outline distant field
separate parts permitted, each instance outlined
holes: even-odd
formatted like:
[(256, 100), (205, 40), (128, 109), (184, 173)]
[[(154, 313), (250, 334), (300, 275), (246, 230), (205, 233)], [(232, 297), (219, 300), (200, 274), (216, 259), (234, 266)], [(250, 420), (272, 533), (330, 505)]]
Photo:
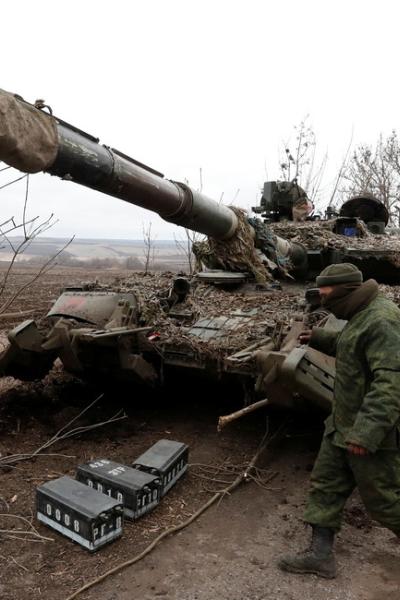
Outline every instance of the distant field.
[[(93, 261), (102, 261), (115, 262), (115, 266), (131, 266), (131, 268), (140, 268), (144, 265), (145, 249), (143, 240), (80, 239), (75, 239), (62, 254), (57, 261), (61, 264), (72, 264), (76, 262), (89, 263)], [(184, 269), (187, 264), (187, 260), (184, 253), (177, 246), (174, 240), (154, 240), (151, 263), (156, 267), (166, 269), (177, 270)], [(27, 250), (18, 260), (41, 262), (59, 252), (68, 240), (59, 238), (43, 238), (34, 240)], [(8, 261), (13, 257), (9, 246), (3, 245), (0, 249), (0, 261)], [(10, 238), (15, 247), (22, 238)]]

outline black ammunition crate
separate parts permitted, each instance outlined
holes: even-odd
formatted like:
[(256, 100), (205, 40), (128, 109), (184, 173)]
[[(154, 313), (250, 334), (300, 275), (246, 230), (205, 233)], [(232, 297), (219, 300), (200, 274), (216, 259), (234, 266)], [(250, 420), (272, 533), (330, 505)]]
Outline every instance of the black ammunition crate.
[(76, 542), (90, 551), (94, 551), (121, 536), (123, 524), (123, 507), (121, 502), (98, 493), (79, 482), (67, 476), (47, 482), (37, 488), (36, 492), (37, 510), (37, 516), (38, 520)]
[(157, 442), (148, 450), (136, 459), (132, 467), (160, 477), (162, 486), (162, 495), (165, 495), (170, 489), (185, 472), (187, 470), (189, 449), (188, 446), (183, 443), (171, 440), (163, 439)]
[(77, 480), (102, 493), (116, 499), (123, 504), (125, 516), (131, 519), (136, 519), (154, 508), (159, 502), (161, 495), (161, 483), (158, 475), (149, 474), (122, 464), (106, 459), (96, 459), (87, 464), (78, 466), (76, 478)]

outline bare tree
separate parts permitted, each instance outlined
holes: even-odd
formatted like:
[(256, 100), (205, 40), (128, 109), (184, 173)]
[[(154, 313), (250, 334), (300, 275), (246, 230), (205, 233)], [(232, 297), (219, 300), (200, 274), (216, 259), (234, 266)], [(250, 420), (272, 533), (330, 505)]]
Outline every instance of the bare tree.
[(135, 271), (141, 270), (142, 266), (140, 259), (139, 259), (135, 256), (129, 256), (125, 259), (124, 263), (124, 267), (129, 270), (133, 271), (137, 270)]
[(144, 251), (143, 249), (144, 261), (144, 273), (147, 274), (154, 263), (155, 255), (155, 241), (156, 237), (152, 234), (152, 222), (149, 222), (147, 226), (143, 225), (142, 229), (143, 233)]
[(191, 230), (187, 228), (184, 228), (184, 238), (179, 238), (174, 235), (175, 244), (179, 252), (183, 254), (185, 258), (190, 276), (192, 276), (195, 271), (196, 259), (192, 251), (192, 247), (194, 243), (200, 240), (203, 236), (197, 232)]
[[(16, 263), (38, 237), (57, 223), (52, 213), (47, 219), (41, 220), (39, 216), (28, 218), (27, 213), (28, 209), (29, 187), (29, 175), (23, 175), (0, 186), (0, 190), (5, 188), (25, 178), (26, 182), (22, 215), (19, 217), (13, 216), (0, 223), (0, 248), (8, 248), (11, 254), (11, 257), (8, 265), (0, 280), (0, 315), (5, 313), (20, 295), (25, 290), (31, 286), (35, 281), (50, 270), (56, 263), (57, 258), (70, 244), (73, 240), (73, 237), (64, 244), (61, 249), (47, 259), (45, 261), (31, 277), (27, 282), (13, 290), (9, 290), (9, 280)], [(0, 172), (5, 171), (9, 168), (4, 167)]]
[(320, 195), (322, 182), (327, 162), (327, 153), (325, 153), (320, 162), (316, 164), (316, 155), (317, 145), (315, 132), (309, 122), (309, 114), (298, 125), (294, 127), (295, 134), (294, 138), (289, 139), (284, 145), (284, 150), (279, 163), (282, 179), (289, 182), (294, 182), (302, 187), (311, 201), (315, 204), (318, 200)]
[(354, 151), (345, 171), (344, 176), (345, 184), (341, 192), (348, 196), (366, 193), (372, 194), (384, 203), (389, 213), (390, 221), (397, 224), (400, 204), (400, 146), (397, 134), (394, 130), (386, 139), (381, 133), (375, 146), (364, 144), (359, 145)]
[(281, 174), (284, 181), (289, 181), (296, 179), (301, 181), (305, 168), (314, 162), (316, 142), (315, 138), (315, 134), (312, 128), (307, 123), (309, 116), (307, 115), (298, 125), (294, 126), (295, 134), (295, 140), (291, 139), (284, 144), (284, 155), (280, 163)]
[(350, 140), (338, 171), (335, 178), (334, 183), (330, 197), (329, 201), (328, 206), (329, 207), (335, 204), (336, 196), (339, 195), (339, 203), (340, 201), (341, 187), (343, 179), (345, 178), (348, 167), (349, 161), (349, 157), (353, 141), (353, 136), (354, 132), (352, 129)]

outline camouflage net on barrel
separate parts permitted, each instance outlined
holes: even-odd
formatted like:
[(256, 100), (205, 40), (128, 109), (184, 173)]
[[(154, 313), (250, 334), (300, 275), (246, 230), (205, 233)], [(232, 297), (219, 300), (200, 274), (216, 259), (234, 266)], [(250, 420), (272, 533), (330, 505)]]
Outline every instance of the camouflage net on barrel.
[(236, 207), (230, 206), (230, 208), (236, 215), (238, 219), (238, 227), (234, 235), (230, 238), (226, 240), (217, 240), (209, 237), (206, 241), (194, 243), (192, 248), (199, 266), (202, 262), (208, 269), (220, 269), (237, 272), (249, 272), (253, 274), (257, 283), (265, 283), (273, 278), (272, 277), (267, 266), (262, 260), (256, 250), (255, 243), (255, 236), (253, 228), (249, 225), (245, 211)]

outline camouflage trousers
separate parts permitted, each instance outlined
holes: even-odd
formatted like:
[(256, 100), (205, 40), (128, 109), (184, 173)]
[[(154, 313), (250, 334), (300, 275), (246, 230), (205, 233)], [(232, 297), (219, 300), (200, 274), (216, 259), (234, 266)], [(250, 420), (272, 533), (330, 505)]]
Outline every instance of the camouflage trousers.
[(347, 450), (333, 444), (330, 436), (324, 436), (322, 443), (311, 477), (312, 486), (308, 499), (304, 516), (305, 521), (311, 524), (340, 530), (343, 511), (346, 501), (356, 487), (370, 516), (395, 533), (400, 536), (400, 450), (379, 450), (375, 453), (367, 456), (356, 456), (349, 454)]

